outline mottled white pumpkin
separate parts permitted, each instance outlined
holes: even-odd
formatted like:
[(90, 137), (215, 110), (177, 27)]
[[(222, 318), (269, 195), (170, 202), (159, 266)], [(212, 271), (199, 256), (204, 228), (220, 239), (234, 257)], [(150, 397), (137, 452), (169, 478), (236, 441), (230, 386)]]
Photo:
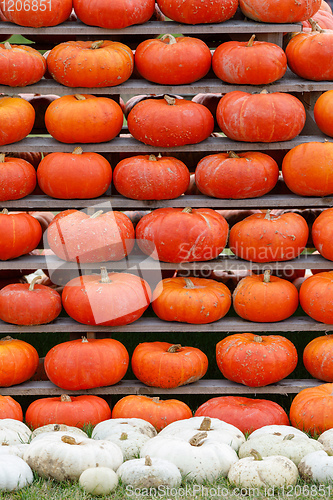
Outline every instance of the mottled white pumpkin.
[(116, 471), (123, 461), (123, 456), (119, 447), (112, 442), (103, 440), (97, 441), (89, 438), (83, 439), (77, 439), (67, 436), (63, 436), (59, 440), (58, 433), (52, 438), (48, 437), (43, 439), (36, 438), (32, 441), (24, 455), (24, 459), (30, 466), (34, 470), (41, 476), (45, 478), (53, 478), (59, 481), (68, 480), (77, 480), (83, 471), (92, 467), (108, 467)]
[(149, 457), (147, 454), (146, 457), (138, 459), (133, 459), (125, 462), (118, 468), (117, 473), (120, 479), (124, 485), (130, 485), (134, 488), (158, 488), (159, 486), (178, 487), (180, 486), (182, 479), (181, 474), (177, 466), (173, 463), (165, 459), (154, 457)]
[(297, 484), (296, 483), (299, 476), (297, 466), (289, 459), (283, 456), (276, 455), (262, 458), (257, 452), (253, 451), (256, 456), (243, 458), (231, 466), (228, 475), (231, 485), (244, 488), (257, 487), (280, 487)]
[(166, 436), (157, 436), (149, 440), (143, 447), (140, 453), (141, 457), (148, 455), (151, 457), (163, 458), (175, 464), (187, 480), (193, 480), (199, 483), (206, 481), (204, 480), (213, 481), (218, 477), (227, 475), (231, 465), (239, 460), (235, 450), (226, 444), (215, 442), (213, 438), (208, 438), (206, 432), (198, 432), (188, 441), (176, 437)]
[(41, 440), (45, 441), (50, 440), (54, 440), (59, 441), (61, 440), (63, 436), (69, 436), (74, 438), (75, 439), (80, 440), (85, 439), (89, 439), (87, 435), (83, 436), (79, 435), (75, 432), (67, 431), (69, 432), (63, 431), (48, 431), (50, 432), (45, 432), (37, 434), (31, 441), (31, 443)]
[(26, 443), (22, 444), (14, 445), (4, 445), (0, 446), (0, 455), (15, 455), (23, 459), (23, 456), (26, 450), (29, 445)]
[(83, 438), (87, 438), (88, 437), (86, 433), (81, 429), (77, 427), (72, 426), (68, 426), (64, 424), (47, 424), (49, 425), (42, 426), (35, 429), (32, 433), (32, 439), (41, 434), (51, 432), (55, 432), (70, 433), (70, 435), (75, 435), (79, 436)]
[(27, 463), (18, 456), (1, 454), (0, 457), (0, 490), (7, 491), (11, 491), (19, 489), (24, 487), (29, 484), (31, 484), (33, 480), (33, 474), (31, 469)]
[(323, 450), (307, 454), (301, 461), (298, 466), (299, 472), (302, 478), (308, 481), (317, 481), (320, 483), (333, 482), (333, 456), (330, 456)]
[(6, 418), (8, 419), (0, 419), (0, 445), (3, 444), (13, 445), (17, 444), (28, 443), (31, 437), (32, 432), (23, 422), (13, 419)]
[(110, 434), (105, 435), (104, 439), (112, 442), (118, 445), (123, 452), (124, 460), (128, 460), (136, 458), (140, 455), (140, 451), (143, 445), (151, 438), (146, 434), (144, 434), (138, 430), (134, 427), (128, 424), (123, 425), (119, 424), (114, 426), (110, 430)]
[(105, 467), (93, 467), (95, 468), (90, 468), (83, 471), (79, 478), (79, 483), (82, 488), (88, 493), (95, 495), (107, 495), (116, 489), (118, 485), (118, 477), (117, 473), (113, 470), (109, 468)]
[(243, 444), (241, 446), (238, 453), (240, 458), (249, 457), (251, 456), (251, 450), (255, 449), (262, 457), (266, 457), (274, 455), (280, 455), (288, 458), (298, 465), (302, 458), (309, 453), (323, 449), (323, 445), (316, 440), (305, 437), (295, 437), (293, 434), (285, 436), (273, 434), (263, 434), (249, 440)]
[(330, 430), (325, 431), (319, 436), (318, 440), (323, 446), (325, 450), (326, 451), (332, 454), (333, 454), (333, 429), (328, 429)]
[(203, 431), (207, 432), (208, 438), (214, 439), (215, 441), (229, 445), (237, 452), (239, 448), (246, 440), (244, 434), (236, 427), (230, 424), (216, 418), (204, 417), (193, 417), (188, 419), (172, 422), (159, 432), (159, 436), (170, 436), (180, 438), (187, 441), (197, 432)]
[(146, 435), (151, 438), (157, 435), (157, 432), (155, 428), (151, 423), (139, 418), (118, 418), (112, 419), (105, 420), (97, 424), (94, 429), (92, 433), (92, 439), (105, 439), (106, 436), (111, 434), (114, 427), (119, 425), (119, 424), (124, 426), (124, 432), (127, 432), (128, 426), (130, 426), (141, 433)]
[(293, 434), (295, 436), (304, 437), (308, 437), (307, 434), (300, 430), (294, 427), (286, 425), (280, 425), (274, 424), (276, 425), (267, 425), (259, 428), (254, 431), (249, 435), (248, 440), (256, 437), (263, 434), (275, 434), (283, 436), (289, 435)]

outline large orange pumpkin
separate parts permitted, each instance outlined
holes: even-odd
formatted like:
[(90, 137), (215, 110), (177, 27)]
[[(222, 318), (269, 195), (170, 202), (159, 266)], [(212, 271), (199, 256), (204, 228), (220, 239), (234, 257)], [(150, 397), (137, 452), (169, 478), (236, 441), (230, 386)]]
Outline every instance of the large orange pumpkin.
[(12, 45), (8, 42), (0, 46), (0, 84), (15, 87), (21, 87), (33, 84), (41, 80), (46, 70), (46, 61), (42, 54), (30, 46), (22, 45)]
[(113, 408), (112, 413), (112, 418), (140, 418), (149, 422), (159, 431), (174, 421), (186, 419), (192, 417), (192, 411), (184, 402), (174, 399), (161, 400), (157, 397), (151, 398), (146, 396), (136, 395), (130, 395), (124, 397), (117, 402)]
[(320, 434), (333, 427), (333, 383), (329, 383), (310, 388), (308, 388), (301, 391), (295, 396), (290, 407), (290, 421), (293, 426), (298, 428), (313, 435)]
[(7, 21), (12, 22), (21, 26), (26, 26), (38, 28), (41, 27), (54, 26), (66, 21), (69, 17), (72, 10), (72, 0), (46, 0), (45, 2), (40, 0), (27, 0), (12, 2), (12, 0), (3, 0), (1, 3), (1, 9)]
[(228, 225), (223, 216), (211, 209), (192, 209), (188, 207), (184, 209), (172, 208), (163, 208), (157, 209), (143, 217), (136, 226), (136, 238), (138, 245), (143, 252), (156, 260), (167, 262), (185, 262), (210, 260), (216, 258), (222, 251), (226, 245), (228, 233)]
[(224, 134), (231, 139), (238, 141), (253, 142), (278, 142), (291, 140), (297, 136), (302, 130), (305, 124), (306, 115), (304, 106), (299, 99), (290, 94), (277, 92), (273, 93), (269, 93), (265, 90), (258, 94), (251, 94), (241, 91), (235, 91), (229, 92), (221, 98), (217, 107), (216, 116), (218, 124)]
[(194, 347), (182, 346), (178, 344), (171, 344), (167, 342), (156, 342), (141, 343), (134, 349), (131, 361), (132, 370), (134, 374), (140, 381), (149, 386), (169, 389), (174, 388), (195, 382), (200, 379), (206, 374), (208, 366), (208, 357), (199, 349)]
[(164, 279), (158, 283), (153, 293), (152, 306), (154, 311), (160, 319), (167, 321), (176, 321), (197, 324), (204, 324), (213, 322), (218, 320), (225, 316), (229, 310), (231, 305), (231, 295), (227, 286), (214, 280), (201, 278), (192, 278), (175, 277)]
[(244, 278), (239, 282), (233, 294), (233, 305), (236, 313), (244, 319), (257, 322), (272, 322), (281, 321), (291, 316), (296, 310), (299, 302), (297, 288), (290, 282), (275, 276), (270, 276), (270, 271), (265, 271), (265, 273), (260, 275), (254, 274)]
[(158, 0), (157, 2), (164, 15), (177, 22), (186, 24), (217, 23), (223, 22), (231, 18), (235, 15), (238, 5), (238, 0)]
[(129, 355), (124, 345), (119, 341), (112, 339), (89, 339), (82, 337), (83, 338), (58, 344), (51, 349), (46, 355), (44, 363), (46, 373), (51, 382), (65, 390), (74, 390), (89, 389), (117, 384), (125, 375), (129, 364)]
[(315, 220), (312, 226), (312, 239), (315, 247), (324, 258), (329, 260), (333, 260), (333, 248), (332, 244), (333, 232), (333, 208), (330, 208), (323, 211)]
[(0, 154), (0, 201), (16, 200), (24, 197), (32, 193), (36, 186), (36, 173), (34, 167), (25, 160), (18, 158), (5, 157), (5, 154)]
[(243, 384), (250, 387), (262, 387), (280, 381), (289, 375), (296, 367), (298, 358), (296, 349), (293, 343), (284, 337), (277, 335), (260, 336), (249, 333), (242, 333), (228, 336), (219, 342), (216, 346), (216, 358), (217, 364), (224, 377), (235, 382)]
[(255, 21), (270, 23), (294, 23), (309, 19), (314, 14), (320, 9), (321, 4), (321, 0), (299, 0), (296, 2), (293, 0), (267, 0), (264, 2), (261, 0), (240, 0), (239, 3), (241, 10), (246, 17)]
[(303, 364), (306, 369), (313, 377), (326, 382), (333, 382), (333, 359), (332, 355), (333, 345), (333, 334), (315, 337), (311, 342), (307, 344), (303, 352)]
[(21, 421), (23, 421), (23, 413), (21, 405), (15, 400), (10, 396), (1, 396), (0, 394), (0, 419), (13, 419)]
[(287, 212), (280, 215), (271, 215), (269, 212), (265, 213), (257, 213), (250, 216), (239, 222), (232, 227), (229, 236), (229, 247), (238, 257), (255, 262), (261, 262), (284, 261), (296, 258), (305, 248), (308, 238), (309, 231), (308, 226), (304, 218), (298, 214), (291, 212)]
[(34, 429), (49, 424), (64, 424), (70, 426), (75, 426), (81, 428), (90, 424), (93, 426), (100, 422), (111, 418), (111, 411), (109, 406), (105, 400), (100, 397), (93, 395), (84, 395), (73, 397), (66, 395), (59, 397), (51, 397), (39, 399), (32, 402), (27, 409), (25, 416), (25, 420), (27, 424)]
[(56, 140), (65, 143), (98, 143), (112, 140), (121, 130), (123, 123), (123, 114), (120, 106), (112, 99), (105, 97), (98, 97), (91, 95), (76, 94), (63, 96), (51, 103), (48, 107), (45, 113), (45, 124), (48, 131)]
[(31, 131), (34, 125), (35, 117), (35, 111), (32, 105), (24, 99), (17, 97), (0, 97), (0, 146), (1, 146), (17, 142), (26, 137)]
[[(8, 336), (0, 339), (0, 387), (7, 387), (19, 384), (31, 378), (36, 372), (39, 362), (39, 357), (37, 351), (33, 346), (26, 342), (18, 339), (14, 339)], [(1, 418), (5, 418), (2, 415)]]
[(333, 90), (329, 90), (320, 95), (315, 104), (313, 109), (315, 122), (321, 131), (328, 136), (333, 137), (333, 123), (332, 119), (333, 109)]
[(55, 80), (63, 85), (70, 87), (106, 87), (119, 85), (129, 79), (134, 69), (134, 57), (131, 49), (125, 44), (108, 40), (103, 40), (99, 41), (72, 41), (64, 42), (54, 47), (47, 56), (47, 63), (48, 71)]
[(27, 254), (36, 248), (40, 241), (42, 236), (42, 229), (40, 224), (35, 217), (32, 216), (27, 213), (16, 213), (10, 214), (5, 208), (0, 214), (0, 231), (1, 235), (0, 250), (0, 260), (6, 260), (13, 259), (22, 255)]
[(327, 272), (320, 272), (306, 279), (301, 285), (299, 293), (300, 304), (306, 314), (317, 321), (328, 324), (333, 324), (333, 271), (329, 271)]

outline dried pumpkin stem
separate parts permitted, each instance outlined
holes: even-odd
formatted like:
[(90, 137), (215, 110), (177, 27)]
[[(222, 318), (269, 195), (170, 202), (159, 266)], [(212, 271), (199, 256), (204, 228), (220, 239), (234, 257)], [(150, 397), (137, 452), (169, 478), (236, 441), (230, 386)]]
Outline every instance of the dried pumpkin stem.
[(150, 154), (148, 160), (151, 161), (157, 161), (157, 159), (155, 155), (154, 154)]
[(61, 430), (61, 426), (58, 424), (54, 424), (53, 428), (53, 432), (54, 431), (56, 432)]
[(103, 45), (104, 41), (105, 40), (100, 40), (98, 41), (94, 41), (91, 45), (90, 49), (94, 50), (98, 49)]
[(88, 341), (87, 337), (83, 336), (80, 338), (82, 339), (82, 343), (88, 343)]
[(192, 213), (192, 208), (190, 207), (185, 207), (182, 211), (182, 213)]
[(35, 287), (36, 282), (42, 279), (42, 276), (36, 276), (31, 282), (28, 290), (31, 291), (35, 290), (34, 289), (34, 285)]
[(166, 40), (168, 37), (169, 41), (169, 45), (174, 44), (178, 43), (177, 42), (176, 38), (172, 35), (170, 34), (166, 34), (164, 35), (159, 39), (162, 41)]
[(94, 213), (94, 214), (90, 216), (90, 219), (94, 219), (98, 217), (102, 214), (103, 214), (103, 210), (100, 210)]
[(8, 215), (9, 211), (8, 213), (8, 209), (4, 208), (0, 213), (3, 214)]
[(238, 156), (234, 151), (230, 151), (226, 154), (228, 154), (229, 158), (240, 158), (239, 154)]
[(207, 432), (199, 432), (193, 436), (189, 441), (189, 443), (191, 446), (195, 446), (197, 447), (202, 445), (204, 441), (207, 437)]
[(175, 105), (176, 103), (176, 98), (172, 97), (168, 95), (165, 95), (163, 96), (168, 105)]
[(10, 43), (9, 42), (5, 42), (4, 44), (4, 48), (8, 50), (11, 49), (12, 49), (12, 47)]
[(263, 340), (261, 336), (256, 335), (255, 337), (254, 335), (253, 341), (257, 343), (259, 343), (263, 342)]
[(252, 47), (253, 45), (254, 40), (256, 35), (254, 33), (249, 40), (247, 44), (247, 47)]
[(267, 220), (271, 220), (271, 219), (270, 215), (271, 211), (269, 208), (266, 212), (265, 218), (263, 219)]
[(0, 163), (4, 163), (5, 161), (5, 154), (1, 153), (0, 156)]
[(294, 434), (290, 434), (286, 435), (283, 439), (284, 440), (291, 440), (295, 437)]
[(321, 28), (317, 22), (312, 18), (309, 18), (308, 20), (311, 26), (312, 32), (316, 32), (323, 33), (325, 32), (325, 30)]
[(178, 352), (181, 348), (181, 344), (175, 344), (171, 346), (167, 349), (167, 352), (171, 353), (175, 353)]
[(145, 456), (145, 465), (148, 466), (152, 466), (152, 461), (150, 457), (151, 456), (146, 455), (148, 456)]
[(207, 431), (211, 430), (211, 419), (208, 417), (204, 417), (203, 421), (202, 421), (200, 426), (198, 430), (201, 431)]
[(264, 272), (264, 276), (263, 281), (264, 283), (268, 283), (270, 282), (270, 278), (271, 272), (270, 270), (265, 270)]
[(120, 440), (127, 440), (128, 438), (128, 434), (125, 432), (123, 432), (120, 437)]
[(72, 154), (81, 155), (83, 153), (83, 149), (79, 146), (77, 147), (75, 147), (75, 148), (72, 153)]
[(261, 94), (268, 94), (269, 93), (267, 89), (263, 89), (260, 93)]
[(100, 282), (103, 283), (110, 283), (111, 281), (108, 275), (108, 273), (106, 267), (102, 267), (100, 268), (101, 274), (101, 278)]
[(72, 401), (69, 395), (63, 394), (62, 394), (60, 399), (62, 403), (63, 402), (70, 402)]
[(250, 453), (254, 458), (255, 460), (260, 461), (258, 460), (263, 460), (263, 459), (260, 453), (257, 451), (253, 449), (252, 450), (251, 448)]
[(0, 339), (2, 341), (10, 341), (14, 340), (11, 336), (7, 336)]
[(86, 100), (86, 97), (80, 94), (76, 94), (74, 95), (75, 99), (80, 100)]
[(183, 288), (190, 289), (194, 289), (195, 287), (195, 286), (190, 278), (184, 278), (185, 283), (185, 287)]
[(67, 444), (73, 445), (77, 445), (78, 444), (74, 438), (70, 436), (65, 435), (61, 437), (61, 441)]

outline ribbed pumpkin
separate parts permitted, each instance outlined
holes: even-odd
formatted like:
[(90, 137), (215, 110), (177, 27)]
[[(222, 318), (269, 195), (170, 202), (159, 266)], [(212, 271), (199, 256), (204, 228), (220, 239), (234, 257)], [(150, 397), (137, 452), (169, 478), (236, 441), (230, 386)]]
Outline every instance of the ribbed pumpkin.
[(195, 382), (200, 379), (206, 374), (208, 366), (208, 357), (199, 349), (194, 347), (182, 346), (179, 344), (171, 344), (167, 342), (157, 342), (147, 342), (139, 344), (134, 350), (131, 360), (131, 364), (134, 375), (142, 382), (149, 386), (167, 389), (174, 388)]
[(307, 314), (312, 318), (326, 324), (333, 324), (333, 271), (326, 272), (321, 272), (307, 278), (301, 285), (299, 293), (300, 304), (305, 312)]
[(169, 33), (159, 38), (145, 40), (138, 45), (135, 52), (135, 66), (140, 75), (147, 80), (164, 85), (175, 85), (192, 83), (204, 77), (208, 72), (211, 66), (211, 62), (212, 58), (209, 47), (201, 39), (190, 37), (175, 37)]
[[(0, 339), (0, 387), (7, 387), (19, 384), (28, 380), (35, 374), (39, 363), (39, 357), (37, 351), (33, 346), (26, 342), (18, 339), (14, 339), (9, 336)], [(1, 418), (5, 418), (2, 415)]]
[(178, 99), (165, 95), (163, 99), (147, 99), (141, 101), (133, 107), (128, 116), (128, 129), (134, 138), (148, 145), (160, 147), (172, 147), (198, 143), (208, 138), (213, 131), (214, 127), (214, 119), (210, 111), (203, 105), (184, 99)]
[(65, 95), (54, 101), (49, 105), (45, 113), (45, 124), (48, 131), (56, 140), (65, 143), (98, 143), (112, 140), (121, 130), (123, 123), (123, 114), (120, 106), (113, 99), (84, 94), (77, 94), (75, 95)]
[(158, 0), (158, 4), (164, 15), (177, 22), (187, 24), (216, 23), (220, 23), (232, 18), (235, 14), (238, 6), (238, 0), (162, 0)]
[(17, 200), (29, 195), (36, 188), (36, 173), (34, 167), (25, 160), (17, 158), (5, 157), (5, 154), (0, 154), (0, 201)]
[(20, 45), (12, 45), (8, 42), (4, 42), (6, 43), (0, 46), (0, 84), (15, 87), (20, 87), (33, 84), (41, 80), (46, 70), (46, 61), (42, 54), (30, 46)]
[(41, 277), (36, 277), (30, 284), (24, 283), (20, 283), (8, 285), (0, 290), (0, 319), (8, 323), (19, 325), (39, 325), (52, 322), (60, 313), (62, 308), (61, 297), (57, 291), (48, 286), (35, 284)]
[(110, 1), (100, 0), (91, 0), (88, 2), (85, 0), (73, 0), (73, 5), (75, 12), (81, 21), (88, 25), (111, 29), (118, 29), (137, 24), (141, 24), (147, 22), (152, 16), (154, 12), (155, 0), (114, 0)]
[(128, 324), (138, 319), (149, 306), (151, 298), (151, 291), (147, 282), (135, 275), (127, 273), (107, 273), (106, 268), (101, 268), (101, 275), (84, 275), (69, 281), (64, 288), (62, 295), (63, 305), (67, 313), (75, 320), (84, 324), (115, 326)]
[(267, 425), (289, 425), (289, 421), (288, 416), (281, 406), (274, 402), (263, 399), (253, 399), (245, 397), (235, 396), (222, 396), (210, 399), (201, 405), (195, 413), (195, 416), (205, 416), (213, 418), (217, 418), (235, 426), (244, 433), (250, 433), (257, 429)]
[(315, 220), (312, 226), (312, 238), (314, 245), (319, 252), (324, 258), (329, 260), (333, 260), (333, 248), (332, 244), (333, 230), (333, 208), (329, 208), (324, 210)]
[(216, 76), (225, 82), (234, 84), (251, 85), (265, 85), (276, 81), (283, 77), (287, 68), (287, 59), (284, 51), (277, 44), (260, 41), (255, 41), (255, 35), (253, 35), (248, 42), (231, 41), (223, 43), (217, 47), (213, 54), (212, 63), (212, 67)]
[(204, 324), (213, 322), (218, 320), (225, 316), (229, 310), (231, 305), (231, 295), (227, 286), (214, 280), (209, 279), (190, 277), (188, 278), (178, 277), (164, 279), (158, 283), (153, 293), (152, 306), (154, 311), (160, 319), (167, 321), (175, 321), (196, 324)]
[(42, 229), (40, 224), (35, 217), (32, 216), (27, 213), (16, 213), (10, 214), (5, 208), (0, 214), (0, 231), (1, 235), (0, 250), (0, 260), (7, 260), (15, 258), (28, 253), (36, 248), (40, 241), (42, 236)]
[(297, 289), (292, 283), (276, 276), (270, 276), (270, 271), (266, 270), (263, 274), (258, 275), (254, 274), (244, 278), (239, 282), (233, 294), (233, 305), (236, 313), (244, 319), (256, 322), (272, 322), (281, 321), (289, 317), (296, 311), (299, 301)]
[(319, 386), (301, 390), (295, 397), (292, 402), (290, 408), (290, 421), (293, 426), (298, 428), (313, 435), (320, 434), (329, 429), (333, 428), (333, 383), (328, 383)]
[(48, 377), (54, 384), (63, 389), (68, 390), (76, 390), (89, 389), (117, 384), (125, 375), (129, 364), (129, 355), (124, 345), (120, 342), (116, 340), (108, 338), (104, 339), (89, 339), (82, 337), (83, 338), (58, 344), (51, 349), (46, 355), (44, 363), (46, 373)]
[(176, 263), (181, 262), (202, 261), (214, 259), (220, 254), (226, 245), (228, 233), (228, 225), (223, 216), (211, 209), (192, 209), (188, 207), (184, 209), (172, 208), (163, 208), (157, 209), (143, 217), (136, 226), (136, 238), (139, 248), (146, 254), (156, 260)]
[(122, 398), (116, 403), (112, 410), (112, 418), (140, 418), (149, 422), (159, 431), (165, 427), (170, 423), (179, 420), (187, 419), (192, 417), (192, 411), (184, 402), (174, 399), (161, 400), (157, 397), (150, 398), (150, 397), (138, 395), (130, 395)]
[(8, 21), (22, 26), (33, 27), (37, 28), (57, 25), (67, 20), (71, 14), (72, 8), (72, 0), (46, 0), (45, 2), (40, 0), (36, 2), (36, 0), (25, 0), (22, 2), (13, 2), (10, 0), (3, 0), (1, 3), (1, 8), (4, 15)]
[(303, 353), (303, 363), (305, 368), (311, 375), (313, 377), (326, 382), (333, 382), (333, 358), (331, 354), (333, 347), (333, 334), (313, 338), (314, 339), (305, 346)]
[(318, 11), (321, 5), (321, 0), (299, 0), (296, 2), (293, 0), (267, 0), (263, 3), (262, 0), (240, 0), (239, 3), (241, 10), (246, 17), (255, 21), (270, 23), (291, 23), (298, 22), (309, 19), (314, 14)]
[(17, 142), (26, 137), (31, 131), (33, 127), (35, 119), (35, 111), (32, 105), (22, 98), (16, 97), (9, 97), (0, 97), (0, 121), (1, 125), (0, 130), (0, 146), (1, 146)]
[(291, 149), (285, 156), (283, 160), (282, 167), (283, 178), (286, 184), (291, 191), (301, 196), (327, 196), (333, 194), (333, 143), (329, 142), (310, 142), (301, 144)]
[(250, 333), (242, 333), (228, 336), (219, 342), (216, 346), (216, 358), (217, 364), (223, 376), (229, 380), (251, 387), (262, 387), (280, 381), (289, 375), (296, 367), (298, 358), (296, 349), (293, 343), (284, 337), (277, 335), (271, 335), (261, 336)]
[(111, 418), (111, 411), (109, 406), (105, 400), (100, 397), (93, 395), (85, 395), (73, 397), (67, 395), (63, 395), (59, 397), (51, 397), (39, 399), (32, 402), (27, 409), (25, 416), (25, 420), (27, 424), (34, 429), (50, 424), (63, 424), (81, 428), (90, 424), (93, 426), (100, 422)]
[(308, 238), (309, 231), (308, 226), (304, 218), (298, 214), (291, 212), (287, 212), (280, 215), (271, 215), (268, 210), (267, 213), (257, 213), (250, 216), (239, 222), (232, 227), (229, 236), (229, 248), (239, 257), (249, 261), (258, 262), (286, 261), (296, 258), (305, 248)]
[(134, 228), (132, 223), (126, 215), (118, 211), (113, 211), (105, 212), (99, 211), (89, 217), (85, 212), (75, 210), (68, 210), (57, 215), (49, 226), (47, 232), (47, 239), (50, 247), (55, 254), (60, 258), (67, 261), (86, 263), (113, 261), (121, 260), (132, 251), (134, 244)]
[(176, 158), (158, 156), (152, 155), (141, 155), (123, 159), (116, 166), (113, 173), (113, 182), (115, 187), (119, 193), (128, 198), (142, 200), (152, 200), (173, 199), (179, 197), (185, 192), (189, 185), (190, 179), (190, 174), (186, 165), (181, 161)]
[(110, 185), (112, 177), (112, 171), (110, 163), (100, 154), (92, 152), (83, 152), (82, 148), (76, 147), (72, 153), (57, 152), (51, 153), (44, 157), (38, 166), (37, 172), (38, 184), (44, 193), (54, 198), (65, 199), (89, 199), (98, 197), (105, 193)]
[(262, 196), (272, 190), (278, 181), (279, 173), (279, 169), (277, 164), (274, 159), (266, 154), (259, 152), (255, 152), (235, 153), (231, 151), (227, 153), (219, 153), (206, 156), (199, 161), (195, 171), (195, 183), (201, 193), (212, 197), (221, 198), (242, 199), (258, 197)]
[(333, 90), (329, 90), (320, 95), (315, 104), (313, 110), (315, 122), (321, 131), (328, 136), (333, 137), (333, 126), (332, 122), (333, 104)]
[(0, 394), (0, 419), (12, 419), (16, 420), (23, 421), (23, 412), (20, 404), (10, 396), (1, 396)]
[(47, 56), (47, 64), (48, 70), (52, 77), (58, 82), (69, 87), (106, 87), (119, 85), (129, 79), (134, 69), (134, 57), (131, 49), (125, 44), (108, 40), (101, 40), (97, 41), (72, 41), (64, 42), (54, 47)]
[(228, 92), (220, 101), (217, 107), (216, 117), (218, 124), (224, 134), (231, 139), (238, 141), (253, 142), (278, 142), (291, 140), (297, 136), (302, 130), (305, 124), (306, 115), (304, 106), (299, 99), (290, 94), (277, 92), (273, 93), (269, 93), (265, 90), (258, 94), (252, 94), (241, 91), (236, 91)]

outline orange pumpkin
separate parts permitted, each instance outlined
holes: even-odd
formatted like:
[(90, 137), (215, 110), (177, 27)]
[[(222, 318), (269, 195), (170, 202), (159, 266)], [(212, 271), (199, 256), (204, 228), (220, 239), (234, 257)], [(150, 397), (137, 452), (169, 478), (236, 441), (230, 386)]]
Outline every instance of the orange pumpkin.
[(306, 314), (317, 321), (327, 324), (333, 324), (333, 271), (329, 271), (327, 272), (321, 272), (307, 278), (301, 285), (299, 294), (300, 304)]
[(311, 434), (311, 435), (320, 434), (329, 429), (333, 428), (333, 383), (329, 383), (310, 388), (308, 388), (301, 391), (295, 396), (290, 407), (290, 421), (293, 426)]
[(328, 136), (333, 137), (333, 123), (332, 119), (333, 109), (333, 90), (329, 90), (320, 95), (315, 104), (313, 109), (315, 122), (321, 131)]
[(0, 394), (0, 419), (6, 419), (8, 418), (23, 421), (23, 412), (20, 404), (10, 396), (1, 396)]
[(333, 260), (333, 248), (332, 244), (333, 232), (333, 208), (330, 208), (323, 211), (315, 220), (312, 226), (312, 237), (313, 243), (315, 247), (324, 258), (329, 260)]
[(35, 111), (32, 105), (22, 98), (16, 97), (0, 97), (0, 121), (1, 125), (0, 130), (0, 146), (1, 146), (17, 142), (26, 137), (31, 131), (34, 125), (35, 117)]
[(0, 387), (7, 387), (18, 384), (30, 379), (34, 374), (38, 366), (39, 358), (37, 351), (33, 346), (26, 342), (18, 339), (14, 339), (8, 336), (0, 339), (0, 357), (1, 361), (0, 370)]
[(299, 302), (297, 289), (291, 282), (274, 276), (270, 276), (270, 271), (265, 271), (265, 273), (260, 275), (254, 274), (244, 278), (239, 282), (233, 294), (233, 305), (236, 313), (244, 319), (257, 322), (272, 322), (281, 321), (291, 316), (296, 310)]
[(5, 157), (5, 154), (0, 154), (0, 201), (16, 200), (24, 197), (32, 193), (36, 186), (36, 173), (34, 167), (25, 160), (18, 158)]
[(227, 286), (214, 280), (201, 278), (192, 278), (175, 277), (164, 279), (158, 283), (153, 293), (152, 306), (154, 311), (160, 319), (167, 321), (176, 321), (195, 324), (204, 324), (213, 322), (219, 320), (229, 311), (231, 304), (231, 295)]
[(46, 63), (45, 59), (40, 52), (29, 46), (23, 45), (12, 45), (8, 42), (0, 45), (0, 84), (15, 87), (21, 87), (33, 84), (41, 80), (46, 70)]
[(239, 4), (242, 12), (246, 17), (255, 21), (270, 23), (291, 23), (298, 22), (309, 19), (314, 14), (318, 11), (321, 5), (321, 0), (299, 0), (296, 2), (293, 0), (267, 0), (263, 3), (262, 0), (240, 0)]
[(112, 418), (140, 418), (149, 422), (159, 431), (174, 421), (186, 419), (192, 417), (192, 411), (184, 402), (173, 399), (161, 400), (157, 397), (151, 398), (146, 396), (136, 395), (130, 395), (124, 397), (117, 402), (113, 408), (112, 413)]
[(216, 347), (216, 356), (217, 364), (223, 376), (229, 380), (251, 387), (262, 387), (280, 381), (289, 375), (296, 367), (298, 358), (296, 349), (293, 343), (284, 337), (276, 335), (260, 336), (249, 333), (242, 333), (228, 336), (219, 342)]
[(5, 208), (0, 214), (0, 231), (1, 235), (0, 254), (0, 260), (7, 260), (15, 258), (28, 253), (36, 248), (40, 241), (42, 236), (42, 229), (40, 224), (35, 217), (32, 216), (27, 213), (9, 213)]
[(303, 352), (303, 362), (306, 369), (313, 377), (326, 382), (333, 382), (333, 359), (332, 355), (333, 345), (333, 334), (315, 337), (310, 343), (308, 343)]
[(132, 369), (134, 374), (140, 381), (149, 386), (167, 389), (174, 388), (195, 382), (200, 379), (206, 374), (208, 366), (208, 357), (199, 349), (194, 347), (182, 346), (178, 344), (172, 344), (165, 342), (159, 342), (147, 342), (139, 344), (134, 350), (131, 361)]

